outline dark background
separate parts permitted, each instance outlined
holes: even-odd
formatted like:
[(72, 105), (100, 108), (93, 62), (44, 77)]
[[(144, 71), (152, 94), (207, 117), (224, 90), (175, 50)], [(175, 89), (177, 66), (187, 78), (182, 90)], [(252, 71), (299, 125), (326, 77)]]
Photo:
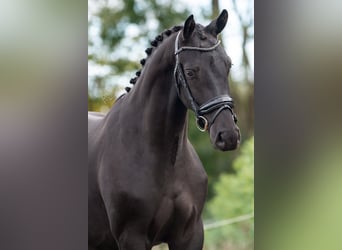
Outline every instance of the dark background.
[[(14, 1), (2, 5), (2, 18), (14, 19), (15, 26), (6, 19), (1, 23), (0, 66), (0, 203), (0, 249), (87, 249), (87, 136), (86, 114), (87, 110), (87, 1), (50, 2), (32, 1), (24, 6)], [(341, 213), (341, 128), (341, 37), (340, 21), (341, 5), (338, 1), (261, 1), (255, 3), (255, 187), (255, 249), (338, 249), (341, 245), (340, 231)], [(21, 41), (30, 41), (29, 45), (22, 46)], [(2, 39), (8, 36), (12, 39)]]

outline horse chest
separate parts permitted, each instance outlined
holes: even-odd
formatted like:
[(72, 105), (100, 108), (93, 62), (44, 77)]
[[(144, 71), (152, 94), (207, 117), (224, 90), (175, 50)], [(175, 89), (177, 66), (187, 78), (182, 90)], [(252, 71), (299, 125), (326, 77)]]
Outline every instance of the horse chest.
[(188, 187), (182, 186), (184, 187), (175, 188), (169, 195), (165, 195), (161, 200), (160, 204), (154, 217), (152, 225), (153, 242), (164, 241), (169, 241), (175, 239), (187, 238), (193, 231), (196, 223), (200, 217), (203, 207), (206, 190), (205, 185), (199, 187), (198, 192), (203, 194), (198, 196), (193, 193)]
[(207, 176), (199, 159), (191, 157), (191, 160), (189, 160), (190, 155), (184, 155), (178, 159), (173, 174), (165, 184), (164, 190), (166, 191), (160, 202), (156, 213), (153, 220), (153, 227), (154, 237), (160, 240), (182, 238), (187, 237), (194, 230), (194, 226), (200, 217), (205, 201), (207, 190)]

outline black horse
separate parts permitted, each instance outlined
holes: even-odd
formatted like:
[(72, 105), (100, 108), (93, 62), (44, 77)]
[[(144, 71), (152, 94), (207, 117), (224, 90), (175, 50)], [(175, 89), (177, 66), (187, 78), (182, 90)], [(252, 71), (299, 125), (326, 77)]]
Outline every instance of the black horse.
[(162, 242), (166, 242), (171, 250), (200, 250), (203, 246), (203, 227), (201, 215), (207, 192), (207, 176), (198, 156), (189, 141), (187, 134), (187, 108), (195, 112), (198, 127), (202, 131), (208, 131), (213, 145), (222, 151), (233, 150), (239, 145), (240, 135), (233, 109), (233, 99), (229, 96), (228, 79), (231, 61), (220, 44), (217, 37), (225, 26), (228, 18), (227, 10), (223, 10), (221, 14), (207, 26), (196, 24), (192, 15), (188, 17), (183, 26), (176, 26), (160, 34), (151, 43), (153, 47), (146, 50), (148, 57), (142, 60), (143, 70), (137, 72), (137, 77), (130, 81), (136, 85), (127, 94), (119, 98), (107, 115), (89, 113), (88, 143), (89, 157), (88, 161), (89, 181), (88, 207), (89, 225), (89, 249), (147, 250)]

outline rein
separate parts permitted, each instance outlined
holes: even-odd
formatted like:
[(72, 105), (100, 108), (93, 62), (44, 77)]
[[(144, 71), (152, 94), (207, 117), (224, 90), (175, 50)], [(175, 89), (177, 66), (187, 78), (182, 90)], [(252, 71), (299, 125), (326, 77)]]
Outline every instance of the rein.
[[(233, 110), (234, 105), (233, 100), (228, 94), (215, 97), (200, 105), (197, 103), (191, 93), (190, 88), (186, 80), (183, 70), (179, 61), (179, 54), (183, 51), (195, 51), (208, 52), (216, 49), (220, 44), (219, 40), (214, 46), (206, 48), (184, 46), (184, 47), (179, 48), (179, 38), (181, 31), (179, 31), (175, 40), (175, 51), (176, 63), (174, 71), (175, 81), (176, 85), (177, 93), (180, 99), (180, 88), (183, 88), (184, 93), (187, 100), (190, 104), (191, 108), (195, 113), (196, 117), (196, 124), (199, 130), (203, 132), (207, 131), (214, 122), (217, 117), (224, 109), (228, 109), (232, 114), (235, 124), (237, 120), (236, 116)], [(205, 115), (214, 111), (217, 110), (214, 115), (210, 123), (204, 115)]]

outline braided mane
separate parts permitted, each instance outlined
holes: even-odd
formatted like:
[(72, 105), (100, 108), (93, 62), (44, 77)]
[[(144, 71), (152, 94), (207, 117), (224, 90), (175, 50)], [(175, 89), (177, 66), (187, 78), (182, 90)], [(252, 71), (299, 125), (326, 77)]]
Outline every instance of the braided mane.
[[(168, 37), (172, 34), (176, 32), (177, 32), (183, 28), (183, 26), (175, 26), (170, 29), (168, 29), (164, 31), (155, 37), (155, 39), (150, 42), (150, 43), (152, 47), (147, 48), (145, 51), (145, 52), (147, 55), (147, 57), (140, 60), (140, 65), (141, 63), (142, 67), (143, 68), (147, 60), (154, 50), (154, 49), (158, 47), (159, 44), (163, 41), (164, 37)], [(135, 77), (130, 79), (130, 83), (134, 85), (137, 81), (139, 77), (141, 74), (142, 69), (140, 69), (134, 74), (136, 75)], [(131, 89), (130, 87), (126, 87), (125, 89), (127, 92), (128, 93)]]

